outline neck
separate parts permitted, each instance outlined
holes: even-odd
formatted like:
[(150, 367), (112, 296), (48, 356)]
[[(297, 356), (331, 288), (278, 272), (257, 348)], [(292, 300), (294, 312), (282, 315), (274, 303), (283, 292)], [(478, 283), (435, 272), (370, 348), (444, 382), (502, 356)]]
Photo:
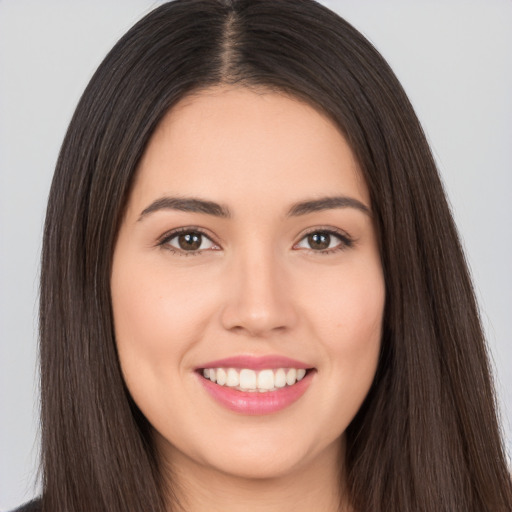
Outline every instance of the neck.
[(169, 509), (184, 512), (257, 512), (309, 512), (314, 509), (324, 512), (351, 512), (343, 485), (344, 473), (340, 463), (344, 452), (344, 447), (340, 441), (336, 446), (330, 446), (312, 460), (284, 474), (265, 478), (248, 478), (220, 472), (213, 468), (198, 463), (175, 449), (168, 453), (163, 464), (169, 485), (175, 498), (169, 502), (180, 502), (181, 507)]

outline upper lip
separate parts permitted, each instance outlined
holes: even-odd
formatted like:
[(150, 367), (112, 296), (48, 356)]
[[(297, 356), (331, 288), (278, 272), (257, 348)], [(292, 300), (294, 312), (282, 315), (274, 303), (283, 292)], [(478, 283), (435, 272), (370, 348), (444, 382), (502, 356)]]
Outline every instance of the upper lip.
[(281, 355), (266, 355), (262, 356), (246, 355), (238, 355), (204, 363), (196, 368), (196, 370), (208, 368), (237, 368), (242, 369), (244, 368), (256, 370), (286, 368), (307, 369), (312, 368), (312, 365)]

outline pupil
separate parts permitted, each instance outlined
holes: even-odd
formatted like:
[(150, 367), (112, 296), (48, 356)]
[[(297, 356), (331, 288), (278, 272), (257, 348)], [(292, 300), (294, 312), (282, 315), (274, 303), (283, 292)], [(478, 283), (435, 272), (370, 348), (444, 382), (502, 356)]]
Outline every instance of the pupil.
[(319, 250), (327, 249), (330, 244), (330, 235), (325, 233), (315, 233), (308, 236), (308, 242), (311, 248)]
[(178, 236), (178, 241), (180, 248), (186, 251), (196, 250), (200, 248), (201, 244), (201, 235), (197, 233), (185, 233), (187, 234), (182, 234)]

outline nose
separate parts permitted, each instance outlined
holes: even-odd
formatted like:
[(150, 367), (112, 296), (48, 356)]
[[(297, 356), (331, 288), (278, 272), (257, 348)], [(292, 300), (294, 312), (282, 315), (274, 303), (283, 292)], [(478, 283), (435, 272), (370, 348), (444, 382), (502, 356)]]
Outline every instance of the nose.
[(227, 280), (229, 288), (226, 292), (224, 306), (221, 316), (222, 325), (225, 329), (253, 337), (265, 337), (277, 332), (284, 332), (294, 327), (298, 318), (292, 295), (291, 284), (283, 264), (270, 250), (266, 255), (259, 251), (252, 251), (249, 255), (238, 257), (229, 270), (231, 278)]

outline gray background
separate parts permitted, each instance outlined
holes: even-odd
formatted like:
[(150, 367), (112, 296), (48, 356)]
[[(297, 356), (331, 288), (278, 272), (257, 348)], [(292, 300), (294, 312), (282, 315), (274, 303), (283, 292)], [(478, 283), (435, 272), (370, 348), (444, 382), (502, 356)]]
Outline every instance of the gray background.
[[(512, 358), (512, 268), (512, 55), (512, 0), (328, 0), (324, 3), (341, 14), (372, 40), (394, 69), (413, 102), (434, 150), (464, 243), (474, 279), (492, 355), (508, 453), (512, 453), (512, 373), (509, 369)], [(52, 172), (65, 130), (80, 95), (92, 73), (111, 46), (138, 19), (159, 3), (145, 0), (0, 0), (0, 510), (7, 510), (36, 495), (35, 476), (38, 452), (37, 431), (38, 419), (36, 363), (38, 264), (45, 204)]]

